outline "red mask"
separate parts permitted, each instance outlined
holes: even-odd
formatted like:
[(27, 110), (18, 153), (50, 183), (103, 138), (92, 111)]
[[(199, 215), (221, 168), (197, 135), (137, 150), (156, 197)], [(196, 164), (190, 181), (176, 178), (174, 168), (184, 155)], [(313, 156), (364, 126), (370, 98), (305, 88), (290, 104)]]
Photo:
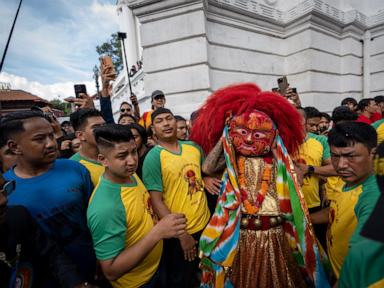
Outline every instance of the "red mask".
[(236, 152), (241, 155), (246, 156), (261, 156), (269, 153), (272, 145), (275, 138), (276, 132), (273, 121), (264, 113), (257, 111), (253, 111), (253, 112), (242, 114), (231, 119), (229, 125), (229, 136)]

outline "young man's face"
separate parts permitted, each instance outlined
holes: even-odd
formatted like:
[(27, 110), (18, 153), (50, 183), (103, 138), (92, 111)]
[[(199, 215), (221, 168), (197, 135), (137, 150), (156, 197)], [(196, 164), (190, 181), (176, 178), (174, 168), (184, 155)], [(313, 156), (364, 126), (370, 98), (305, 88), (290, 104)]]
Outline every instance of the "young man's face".
[(367, 111), (372, 114), (378, 111), (378, 107), (375, 101), (373, 100), (372, 99), (369, 103), (369, 104), (366, 108)]
[(131, 119), (133, 118), (128, 116), (126, 117), (122, 117), (119, 122), (118, 124), (124, 125), (128, 125), (134, 123), (135, 123), (134, 119)]
[(156, 116), (154, 120), (152, 125), (153, 127), (154, 133), (156, 136), (160, 141), (164, 140), (168, 140), (174, 138), (176, 141), (177, 137), (177, 128), (176, 121), (173, 115), (169, 113), (164, 113)]
[(352, 146), (344, 147), (339, 147), (331, 146), (331, 162), (339, 176), (348, 184), (358, 184), (371, 174), (373, 167), (373, 158), (374, 154), (366, 147), (362, 143), (357, 143)]
[(351, 111), (355, 112), (357, 108), (357, 105), (352, 102), (349, 102), (347, 103), (343, 106), (347, 106)]
[(163, 95), (159, 95), (159, 96), (154, 97), (151, 103), (153, 105), (154, 109), (155, 110), (159, 108), (163, 108), (165, 105), (165, 97)]
[(24, 161), (36, 165), (50, 164), (57, 158), (57, 144), (52, 127), (48, 121), (43, 118), (35, 117), (24, 121), (24, 131), (21, 132), (15, 135), (14, 139), (9, 142), (9, 147), (13, 153), (17, 155)]
[(121, 104), (120, 113), (122, 115), (132, 115), (133, 111), (132, 112), (132, 108), (131, 106), (127, 104), (123, 104), (122, 106)]
[(74, 131), (73, 127), (69, 124), (66, 124), (62, 126), (62, 129), (68, 134), (74, 133)]
[(323, 131), (321, 132), (328, 130), (330, 125), (330, 121), (326, 118), (325, 117), (321, 117), (321, 119), (318, 126), (319, 131)]
[(187, 125), (186, 121), (182, 120), (178, 121), (177, 122), (177, 138), (180, 140), (187, 140)]
[(127, 142), (118, 143), (112, 148), (105, 148), (100, 151), (99, 159), (102, 164), (116, 177), (123, 179), (127, 178), (134, 174), (137, 168), (138, 158), (138, 154), (135, 141), (133, 140)]
[(96, 146), (96, 143), (93, 132), (94, 129), (105, 124), (105, 123), (104, 119), (100, 116), (93, 116), (95, 117), (90, 117), (86, 120), (85, 127), (79, 131), (80, 133), (80, 138), (81, 142), (85, 142), (89, 145), (94, 146)]
[(319, 129), (319, 125), (321, 118), (319, 117), (313, 117), (315, 118), (310, 118), (306, 119), (306, 123), (305, 125), (307, 134), (309, 132), (311, 133), (318, 134)]

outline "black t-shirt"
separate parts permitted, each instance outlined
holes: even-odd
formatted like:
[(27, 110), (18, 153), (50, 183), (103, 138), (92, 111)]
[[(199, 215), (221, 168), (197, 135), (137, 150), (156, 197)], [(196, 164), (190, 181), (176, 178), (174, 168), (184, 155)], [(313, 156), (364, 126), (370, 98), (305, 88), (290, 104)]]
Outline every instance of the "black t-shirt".
[(42, 287), (46, 286), (47, 280), (52, 284), (52, 278), (57, 281), (54, 287), (72, 287), (85, 281), (76, 273), (76, 266), (66, 256), (58, 246), (43, 233), (27, 210), (27, 209), (21, 206), (9, 206), (6, 214), (4, 223), (0, 224), (0, 287), (16, 287), (21, 288), (28, 287)]

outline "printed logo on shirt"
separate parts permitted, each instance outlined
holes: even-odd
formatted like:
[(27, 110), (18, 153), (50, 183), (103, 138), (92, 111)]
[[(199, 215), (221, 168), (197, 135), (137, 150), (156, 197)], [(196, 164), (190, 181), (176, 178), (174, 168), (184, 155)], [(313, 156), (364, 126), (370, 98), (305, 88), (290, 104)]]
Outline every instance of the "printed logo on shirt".
[(192, 199), (192, 195), (200, 191), (202, 192), (203, 191), (203, 187), (201, 179), (199, 179), (196, 177), (196, 173), (192, 170), (187, 170), (184, 174), (184, 179), (188, 184), (188, 194), (190, 198), (191, 199)]
[(148, 192), (144, 192), (146, 193), (143, 193), (143, 202), (144, 210), (150, 215), (152, 219), (155, 224), (158, 222), (158, 218), (156, 214), (153, 211), (151, 199), (148, 194)]

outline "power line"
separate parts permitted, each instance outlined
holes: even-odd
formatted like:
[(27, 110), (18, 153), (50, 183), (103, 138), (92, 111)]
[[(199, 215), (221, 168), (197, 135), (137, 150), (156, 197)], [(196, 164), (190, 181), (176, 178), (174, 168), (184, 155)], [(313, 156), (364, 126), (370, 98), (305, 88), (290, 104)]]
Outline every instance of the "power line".
[(2, 69), (5, 59), (8, 48), (13, 32), (20, 9), (21, 5), (23, 0), (20, 0), (18, 8), (15, 16), (11, 30), (9, 34), (5, 49), (4, 51), (0, 65), (0, 74), (2, 70)]

